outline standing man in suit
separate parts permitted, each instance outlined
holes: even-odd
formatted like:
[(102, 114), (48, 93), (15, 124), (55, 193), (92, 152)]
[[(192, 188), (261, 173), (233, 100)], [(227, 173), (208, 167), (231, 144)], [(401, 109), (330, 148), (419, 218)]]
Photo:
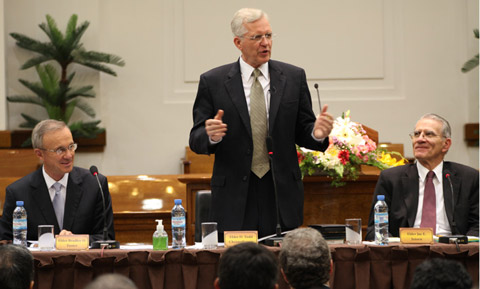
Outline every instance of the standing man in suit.
[(369, 219), (366, 240), (373, 240), (375, 232), (374, 225), (374, 207), (378, 195), (384, 195), (389, 211), (389, 234), (398, 238), (400, 227), (431, 227), (436, 235), (453, 235), (457, 234), (473, 236), (479, 236), (479, 171), (457, 163), (443, 161), (451, 145), (451, 129), (447, 120), (436, 114), (430, 113), (421, 117), (411, 135), (414, 155), (416, 159), (415, 163), (389, 169), (381, 172), (376, 187)]
[[(24, 206), (27, 212), (27, 240), (38, 240), (38, 225), (54, 225), (55, 234), (65, 235), (74, 234), (90, 234), (90, 242), (103, 239), (103, 230), (104, 226), (102, 197), (97, 180), (88, 170), (73, 166), (75, 152), (77, 145), (74, 141), (70, 130), (64, 122), (53, 120), (44, 120), (37, 124), (32, 133), (32, 143), (35, 153), (39, 159), (43, 161), (43, 166), (34, 172), (9, 185), (6, 189), (6, 197), (2, 217), (0, 221), (0, 240), (12, 240), (12, 213), (16, 206), (16, 201), (24, 201)], [(100, 180), (105, 197), (106, 218), (109, 238), (115, 239), (112, 205), (107, 180), (104, 176), (99, 175)]]
[[(280, 215), (279, 222), (283, 230), (296, 228), (303, 223), (303, 185), (298, 163), (295, 144), (312, 149), (323, 151), (328, 147), (329, 141), (328, 136), (332, 128), (333, 118), (328, 112), (326, 104), (317, 119), (312, 110), (312, 104), (304, 70), (295, 66), (270, 59), (273, 35), (267, 14), (260, 10), (245, 8), (236, 12), (231, 23), (234, 44), (241, 51), (241, 57), (236, 62), (215, 68), (201, 75), (197, 94), (193, 109), (194, 125), (190, 133), (190, 149), (199, 154), (215, 154), (215, 162), (211, 181), (212, 193), (211, 220), (218, 222), (219, 235), (222, 239), (224, 230), (258, 230), (259, 237), (274, 234), (277, 223), (272, 169), (275, 173)], [(273, 168), (270, 167), (266, 143), (267, 136), (272, 138)]]

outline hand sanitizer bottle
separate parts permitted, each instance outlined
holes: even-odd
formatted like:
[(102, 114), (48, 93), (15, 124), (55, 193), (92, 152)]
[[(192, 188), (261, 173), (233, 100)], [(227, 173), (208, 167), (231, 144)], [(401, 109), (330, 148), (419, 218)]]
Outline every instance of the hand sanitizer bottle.
[(155, 220), (157, 223), (157, 230), (154, 232), (153, 237), (153, 250), (168, 250), (168, 236), (164, 229), (164, 227), (162, 223), (162, 220)]

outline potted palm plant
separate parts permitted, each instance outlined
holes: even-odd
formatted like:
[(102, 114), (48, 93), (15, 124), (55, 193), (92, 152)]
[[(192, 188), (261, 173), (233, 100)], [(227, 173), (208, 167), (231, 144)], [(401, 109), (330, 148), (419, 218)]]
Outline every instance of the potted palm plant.
[[(36, 95), (15, 95), (6, 97), (9, 102), (34, 104), (44, 107), (50, 119), (62, 120), (69, 125), (74, 138), (94, 138), (105, 130), (99, 127), (100, 120), (90, 121), (79, 121), (70, 123), (70, 119), (75, 109), (78, 108), (91, 118), (95, 118), (95, 110), (82, 98), (91, 98), (95, 97), (92, 85), (77, 87), (71, 86), (76, 73), (71, 71), (71, 64), (76, 64), (84, 66), (115, 76), (116, 72), (105, 64), (124, 66), (124, 61), (118, 56), (100, 52), (86, 50), (80, 40), (90, 23), (86, 21), (77, 26), (77, 14), (70, 17), (64, 34), (59, 30), (55, 21), (50, 15), (46, 15), (46, 22), (39, 25), (48, 37), (49, 41), (45, 42), (38, 41), (20, 33), (13, 33), (9, 34), (16, 40), (16, 45), (24, 49), (34, 52), (35, 56), (26, 61), (21, 67), (22, 71), (34, 67), (39, 77), (40, 82), (33, 82), (19, 78), (20, 83)], [(21, 123), (19, 127), (32, 129), (41, 119), (22, 113), (25, 122)], [(23, 145), (29, 145), (29, 138)], [(60, 68), (60, 74), (56, 69)]]

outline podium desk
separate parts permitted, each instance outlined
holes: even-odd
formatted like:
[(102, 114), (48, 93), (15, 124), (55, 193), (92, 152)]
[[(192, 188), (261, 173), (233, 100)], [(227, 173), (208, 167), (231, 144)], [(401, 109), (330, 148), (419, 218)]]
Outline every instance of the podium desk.
[[(105, 273), (118, 273), (128, 277), (133, 280), (139, 289), (211, 289), (216, 276), (219, 259), (225, 248), (219, 248), (212, 250), (202, 250), (188, 249), (161, 251), (124, 249), (106, 250), (102, 253), (100, 249), (85, 251), (51, 251), (47, 252), (33, 251), (35, 267), (35, 289), (81, 289), (98, 275)], [(350, 246), (342, 244), (330, 245), (334, 266), (330, 281), (331, 288), (385, 289), (389, 288), (400, 289), (409, 288), (416, 266), (426, 259), (437, 257), (457, 260), (464, 265), (474, 281), (474, 286), (478, 286), (479, 266), (479, 250), (478, 243), (462, 244), (458, 253), (455, 245), (445, 244), (423, 245), (402, 245), (397, 243), (386, 246), (370, 246), (364, 245)], [(287, 285), (280, 276), (279, 283), (279, 289), (288, 289)], [(279, 247), (268, 247), (278, 256)]]
[[(378, 170), (371, 170), (361, 174), (356, 181), (347, 181), (345, 186), (336, 188), (330, 185), (331, 179), (325, 176), (307, 176), (303, 179), (304, 187), (304, 219), (303, 226), (307, 226), (313, 224), (344, 224), (346, 218), (361, 218), (363, 235), (365, 236), (373, 195), (379, 172)], [(210, 186), (211, 174), (185, 174), (178, 177), (179, 181), (186, 184), (186, 188), (187, 232), (187, 244), (194, 245), (195, 223), (195, 195), (198, 190), (210, 190)]]

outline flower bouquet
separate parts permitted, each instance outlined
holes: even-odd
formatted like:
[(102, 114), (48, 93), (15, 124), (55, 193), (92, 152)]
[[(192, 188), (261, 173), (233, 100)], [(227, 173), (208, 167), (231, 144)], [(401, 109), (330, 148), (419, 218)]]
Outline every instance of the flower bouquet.
[[(378, 148), (375, 142), (369, 138), (361, 124), (350, 121), (350, 111), (347, 111), (340, 117), (334, 120), (333, 128), (330, 134), (330, 143), (325, 152), (314, 151), (297, 146), (297, 154), (302, 176), (323, 173), (333, 179), (331, 185), (337, 187), (342, 186), (346, 184), (345, 180), (356, 180), (361, 170), (359, 166), (364, 165), (377, 167), (381, 170), (405, 164), (406, 160), (399, 152), (388, 152), (384, 149)], [(398, 155), (400, 160), (395, 159), (392, 155)]]

